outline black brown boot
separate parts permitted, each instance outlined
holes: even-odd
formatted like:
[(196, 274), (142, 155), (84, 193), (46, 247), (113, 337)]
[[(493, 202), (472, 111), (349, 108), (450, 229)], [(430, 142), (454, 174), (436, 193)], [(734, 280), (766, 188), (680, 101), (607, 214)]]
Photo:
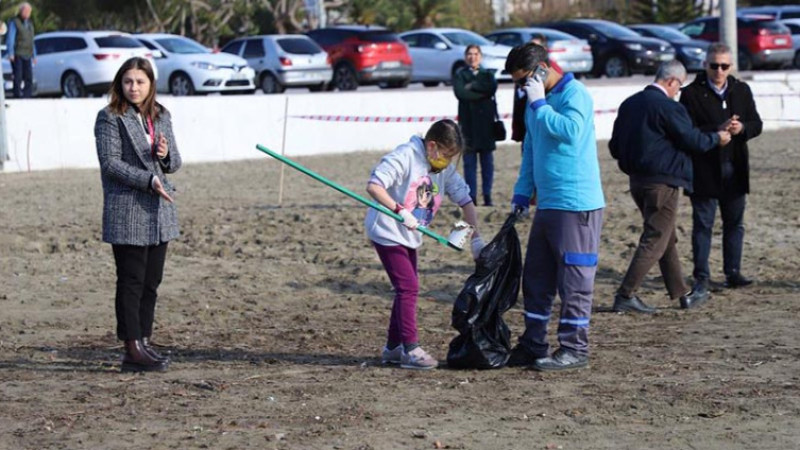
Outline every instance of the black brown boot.
[(138, 372), (165, 371), (167, 368), (167, 364), (153, 357), (145, 348), (141, 340), (127, 340), (125, 343), (125, 354), (122, 360), (122, 365), (121, 370), (123, 373), (128, 372)]
[(144, 348), (153, 358), (166, 364), (168, 364), (171, 362), (169, 356), (165, 356), (158, 353), (152, 346), (149, 337), (142, 337), (142, 343)]

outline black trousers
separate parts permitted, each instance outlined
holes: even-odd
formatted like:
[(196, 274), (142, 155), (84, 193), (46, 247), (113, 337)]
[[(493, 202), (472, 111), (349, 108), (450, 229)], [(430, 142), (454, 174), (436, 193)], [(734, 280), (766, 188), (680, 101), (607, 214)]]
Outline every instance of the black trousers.
[(163, 271), (167, 249), (167, 242), (158, 245), (148, 246), (112, 245), (116, 265), (117, 281), (116, 288), (115, 305), (117, 324), (117, 337), (121, 340), (137, 340), (145, 337), (149, 338), (152, 334), (155, 307), (157, 296), (157, 289), (162, 281)]
[(724, 274), (728, 277), (740, 272), (743, 247), (744, 229), (743, 220), (747, 197), (743, 194), (735, 197), (717, 199), (708, 197), (690, 196), (693, 209), (692, 245), (694, 265), (693, 277), (697, 281), (708, 281), (710, 277), (709, 257), (711, 248), (713, 227), (717, 205), (721, 213), (723, 231), (722, 236), (723, 264)]
[(12, 63), (13, 79), (13, 93), (15, 98), (31, 98), (33, 93), (32, 59), (17, 56)]

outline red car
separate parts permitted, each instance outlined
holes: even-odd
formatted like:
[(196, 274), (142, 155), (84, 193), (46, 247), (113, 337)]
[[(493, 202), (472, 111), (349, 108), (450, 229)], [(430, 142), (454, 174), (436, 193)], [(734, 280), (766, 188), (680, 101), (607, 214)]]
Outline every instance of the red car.
[(312, 30), (306, 34), (315, 41), (328, 53), (333, 69), (333, 79), (329, 87), (341, 90), (355, 90), (359, 84), (379, 84), (383, 87), (399, 88), (407, 86), (411, 78), (412, 61), (406, 46), (394, 33), (382, 27), (368, 26), (343, 26)]
[[(762, 67), (782, 67), (791, 64), (794, 56), (790, 32), (787, 27), (773, 20), (771, 16), (738, 16), (737, 20), (738, 40), (738, 70), (749, 70)], [(694, 20), (682, 26), (679, 30), (694, 39), (716, 42), (720, 40), (718, 17), (708, 17)]]

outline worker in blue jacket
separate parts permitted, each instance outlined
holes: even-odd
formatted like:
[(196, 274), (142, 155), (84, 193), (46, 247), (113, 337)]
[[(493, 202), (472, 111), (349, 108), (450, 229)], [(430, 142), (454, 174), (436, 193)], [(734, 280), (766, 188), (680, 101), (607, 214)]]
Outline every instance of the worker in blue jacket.
[[(575, 79), (571, 73), (561, 74), (550, 65), (547, 48), (534, 43), (528, 43), (514, 48), (507, 57), (506, 69), (525, 91), (528, 101), (525, 114), (526, 133), (520, 170), (514, 189), (512, 209), (519, 212), (527, 208), (532, 197), (536, 196), (536, 208), (527, 248), (522, 284), (524, 300), (526, 328), (508, 362), (509, 366), (529, 366), (542, 371), (549, 371), (580, 368), (588, 364), (588, 330), (592, 306), (594, 281), (598, 260), (598, 246), (605, 203), (601, 183), (594, 127), (593, 100), (584, 85)], [(562, 300), (558, 330), (559, 349), (548, 356), (547, 328), (556, 292)]]

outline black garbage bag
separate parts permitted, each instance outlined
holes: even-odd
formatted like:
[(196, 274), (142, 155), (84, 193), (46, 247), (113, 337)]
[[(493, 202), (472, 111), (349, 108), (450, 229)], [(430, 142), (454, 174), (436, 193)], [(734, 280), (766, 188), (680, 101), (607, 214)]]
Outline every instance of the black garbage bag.
[(522, 270), (522, 261), (519, 237), (514, 226), (518, 216), (511, 213), (495, 237), (482, 251), (476, 263), (476, 270), (467, 280), (454, 305), (452, 316), (452, 325), (460, 334), (450, 342), (447, 358), (448, 366), (452, 368), (489, 369), (504, 367), (509, 357), (511, 348), (509, 328), (501, 317), (505, 312), (516, 304), (519, 293)]

